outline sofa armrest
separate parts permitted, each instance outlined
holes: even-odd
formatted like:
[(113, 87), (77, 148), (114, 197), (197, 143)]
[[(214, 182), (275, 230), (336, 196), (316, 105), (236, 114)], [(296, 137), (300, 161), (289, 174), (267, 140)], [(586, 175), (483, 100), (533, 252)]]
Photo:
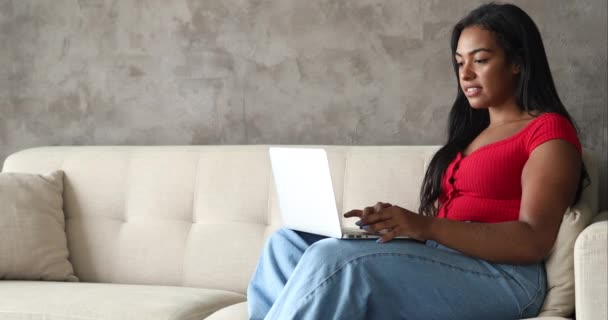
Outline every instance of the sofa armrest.
[(586, 320), (587, 319), (608, 319), (608, 275), (607, 271), (608, 261), (608, 211), (602, 213), (595, 218), (593, 223), (581, 232), (575, 243), (574, 250), (575, 296), (575, 303), (576, 319)]

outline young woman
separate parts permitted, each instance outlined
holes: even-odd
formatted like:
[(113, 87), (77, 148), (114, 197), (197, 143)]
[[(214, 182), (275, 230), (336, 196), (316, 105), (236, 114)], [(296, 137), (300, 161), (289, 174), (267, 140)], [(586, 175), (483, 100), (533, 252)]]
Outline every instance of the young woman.
[[(515, 5), (491, 3), (480, 7), (470, 13), (454, 27), (451, 42), (454, 68), (460, 88), (450, 114), (447, 144), (438, 151), (430, 164), (422, 185), (419, 213), (386, 203), (347, 212), (344, 217), (359, 217), (358, 225), (365, 230), (383, 232), (380, 241), (345, 241), (281, 228), (269, 238), (248, 290), (250, 319), (516, 319), (536, 316), (542, 305), (546, 291), (546, 279), (543, 260), (553, 246), (565, 209), (578, 200), (586, 174), (581, 158), (581, 146), (571, 119), (557, 95), (539, 31), (529, 16)], [(389, 241), (398, 235), (405, 235), (420, 241)]]

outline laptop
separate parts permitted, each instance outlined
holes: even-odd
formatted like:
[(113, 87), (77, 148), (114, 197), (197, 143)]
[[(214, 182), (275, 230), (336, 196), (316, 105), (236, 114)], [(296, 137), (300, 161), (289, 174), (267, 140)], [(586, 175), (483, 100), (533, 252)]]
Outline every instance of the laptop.
[(358, 228), (342, 226), (340, 215), (337, 208), (326, 151), (322, 149), (310, 148), (296, 148), (270, 147), (269, 152), (274, 180), (276, 187), (281, 215), (284, 226), (290, 229), (341, 239), (368, 239), (379, 238), (382, 234), (367, 232)]

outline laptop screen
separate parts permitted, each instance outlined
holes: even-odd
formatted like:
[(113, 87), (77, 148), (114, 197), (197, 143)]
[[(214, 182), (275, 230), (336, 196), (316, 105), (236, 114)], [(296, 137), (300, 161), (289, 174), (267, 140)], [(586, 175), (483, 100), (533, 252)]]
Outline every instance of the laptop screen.
[(324, 149), (302, 148), (288, 148), (270, 147), (269, 152), (274, 179), (284, 226), (291, 229), (333, 237), (341, 237), (341, 226), (331, 179), (327, 155)]

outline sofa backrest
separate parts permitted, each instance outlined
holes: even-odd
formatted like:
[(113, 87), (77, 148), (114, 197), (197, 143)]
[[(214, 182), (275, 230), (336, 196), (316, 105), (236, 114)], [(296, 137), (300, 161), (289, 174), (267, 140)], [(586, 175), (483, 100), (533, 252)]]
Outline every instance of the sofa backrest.
[[(62, 169), (65, 173), (64, 207), (70, 258), (80, 281), (119, 283), (173, 285), (223, 289), (244, 293), (266, 237), (281, 224), (268, 154), (268, 146), (235, 146), (79, 147), (48, 147), (29, 149), (13, 154), (6, 159), (3, 171), (41, 173)], [(327, 150), (339, 211), (369, 206), (378, 201), (390, 202), (417, 209), (419, 188), (426, 164), (438, 147), (410, 146), (373, 147), (351, 146), (322, 146)]]
[[(65, 171), (64, 207), (70, 258), (79, 280), (89, 282), (171, 285), (223, 289), (244, 294), (265, 240), (281, 223), (268, 154), (268, 145), (244, 146), (161, 146), (41, 147), (16, 152), (5, 160), (3, 171), (41, 173), (57, 170)], [(388, 202), (416, 210), (421, 183), (427, 166), (438, 146), (320, 146), (327, 150), (338, 208), (340, 212), (372, 205), (377, 201)], [(597, 182), (585, 191), (587, 201), (597, 204)], [(354, 219), (348, 219), (346, 225), (354, 225)]]

